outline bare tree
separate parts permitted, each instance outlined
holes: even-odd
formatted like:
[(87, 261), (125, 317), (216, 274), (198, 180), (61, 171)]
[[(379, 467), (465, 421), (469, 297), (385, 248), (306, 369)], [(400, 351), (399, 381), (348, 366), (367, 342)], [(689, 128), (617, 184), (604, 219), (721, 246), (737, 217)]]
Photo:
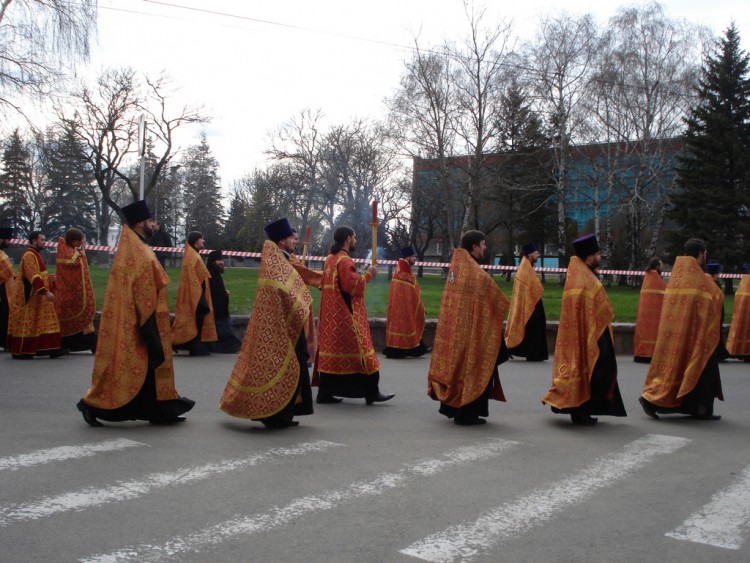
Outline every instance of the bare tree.
[[(595, 100), (595, 109), (604, 110), (591, 112), (598, 118), (598, 128), (618, 149), (618, 159), (610, 159), (610, 163), (627, 169), (633, 181), (622, 183), (623, 191), (619, 194), (621, 210), (627, 221), (626, 251), (629, 269), (638, 268), (646, 256), (654, 255), (663, 222), (663, 211), (673, 180), (665, 171), (674, 169), (674, 138), (682, 133), (690, 101), (690, 95), (700, 69), (701, 33), (699, 28), (666, 17), (659, 3), (650, 3), (643, 6), (623, 8), (611, 19), (600, 54), (597, 72), (593, 78), (591, 91)], [(642, 236), (650, 233), (650, 241), (644, 253)], [(610, 168), (609, 177), (617, 173)]]
[(461, 229), (474, 228), (490, 232), (499, 225), (493, 213), (481, 215), (480, 210), (487, 209), (486, 187), (482, 179), (486, 174), (486, 158), (499, 148), (497, 115), (502, 91), (499, 86), (502, 82), (501, 78), (508, 69), (508, 63), (512, 53), (509, 45), (511, 25), (502, 21), (494, 26), (484, 26), (484, 10), (477, 11), (465, 3), (465, 8), (469, 26), (469, 33), (462, 46), (451, 48), (451, 56), (456, 62), (459, 70), (453, 75), (460, 116), (456, 122), (456, 134), (466, 149), (467, 158), (460, 161), (467, 178), (465, 194), (466, 206)]
[(65, 71), (73, 67), (78, 61), (87, 59), (89, 54), (89, 41), (96, 29), (96, 0), (0, 0), (0, 113), (10, 108), (20, 112), (22, 108), (12, 98), (17, 95), (41, 95), (64, 76)]
[(586, 118), (582, 102), (584, 98), (598, 43), (597, 31), (590, 14), (575, 18), (565, 13), (558, 16), (542, 18), (536, 40), (526, 46), (528, 81), (536, 96), (537, 107), (546, 118), (552, 142), (554, 166), (553, 182), (557, 204), (557, 248), (560, 265), (564, 263), (566, 251), (566, 233), (565, 200), (567, 193), (567, 178), (570, 148), (585, 124)]
[(145, 183), (144, 195), (148, 195), (157, 183), (159, 176), (177, 152), (173, 138), (175, 130), (185, 125), (206, 123), (209, 119), (198, 109), (185, 106), (173, 116), (168, 110), (169, 95), (166, 78), (162, 76), (154, 80), (146, 78), (144, 86), (137, 78), (133, 69), (108, 69), (100, 75), (94, 88), (83, 85), (72, 95), (78, 104), (77, 108), (70, 110), (63, 108), (58, 109), (58, 118), (63, 129), (80, 141), (84, 148), (83, 157), (91, 168), (102, 197), (101, 222), (99, 226), (99, 239), (105, 241), (109, 226), (109, 214), (104, 205), (121, 215), (121, 202), (115, 195), (116, 184), (121, 183), (134, 199), (138, 197), (139, 187), (127, 168), (137, 157), (138, 117), (145, 113), (149, 126), (149, 132), (156, 138), (153, 151), (156, 156), (156, 163)]
[[(448, 166), (455, 138), (456, 107), (452, 80), (453, 64), (449, 54), (432, 51), (422, 51), (415, 39), (415, 51), (411, 60), (406, 63), (397, 93), (386, 101), (389, 111), (390, 129), (394, 134), (397, 144), (413, 158), (414, 173), (412, 191), (411, 221), (407, 229), (408, 235), (421, 259), (438, 231), (442, 238), (441, 259), (447, 260), (454, 245), (455, 216), (454, 191)], [(437, 163), (438, 176), (436, 182), (427, 176), (421, 177), (418, 171), (421, 158), (434, 159)]]
[(270, 139), (271, 148), (265, 152), (275, 160), (286, 164), (286, 169), (290, 181), (287, 190), (295, 204), (294, 215), (301, 220), (300, 228), (304, 231), (311, 222), (316, 203), (320, 201), (321, 148), (322, 134), (320, 129), (323, 116), (323, 111), (306, 108), (293, 118), (279, 127)]

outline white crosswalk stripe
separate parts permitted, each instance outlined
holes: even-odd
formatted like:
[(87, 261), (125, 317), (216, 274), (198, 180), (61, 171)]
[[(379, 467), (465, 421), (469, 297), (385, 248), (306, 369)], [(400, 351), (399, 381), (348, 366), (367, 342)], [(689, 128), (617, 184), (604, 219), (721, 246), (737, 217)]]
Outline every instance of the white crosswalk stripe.
[(583, 502), (599, 490), (626, 476), (661, 455), (669, 454), (689, 443), (689, 439), (659, 435), (649, 435), (625, 445), (623, 452), (601, 458), (579, 473), (571, 475), (547, 487), (536, 490), (516, 500), (488, 511), (473, 522), (462, 523), (418, 541), (400, 552), (407, 555), (432, 562), (470, 561), (491, 548), (502, 540), (519, 536), (534, 527), (554, 517), (564, 509)]
[(519, 443), (511, 441), (495, 439), (446, 451), (441, 458), (430, 458), (406, 466), (395, 472), (380, 474), (369, 480), (355, 482), (344, 488), (296, 499), (285, 506), (265, 513), (232, 519), (181, 537), (176, 537), (161, 545), (143, 545), (129, 546), (111, 553), (91, 556), (83, 561), (96, 562), (155, 561), (177, 557), (181, 554), (193, 553), (211, 545), (215, 545), (236, 537), (275, 529), (314, 513), (334, 509), (348, 502), (363, 498), (376, 496), (405, 485), (419, 477), (428, 477), (450, 468), (496, 456)]
[(713, 495), (709, 503), (693, 514), (680, 526), (665, 535), (672, 538), (724, 548), (737, 550), (741, 548), (750, 527), (750, 466), (746, 466), (736, 481), (727, 488)]
[(30, 502), (0, 507), (0, 528), (24, 521), (34, 520), (73, 510), (83, 510), (108, 503), (117, 502), (139, 498), (157, 489), (180, 485), (205, 479), (229, 472), (253, 466), (279, 458), (316, 452), (342, 445), (336, 443), (320, 440), (292, 447), (273, 448), (264, 452), (237, 459), (231, 459), (195, 467), (182, 468), (174, 471), (150, 474), (141, 479), (122, 482), (105, 488), (90, 488), (54, 496), (47, 497)]
[(93, 456), (99, 453), (113, 451), (142, 446), (147, 446), (145, 444), (127, 439), (116, 439), (107, 441), (84, 444), (76, 446), (61, 446), (53, 448), (39, 450), (29, 453), (8, 457), (0, 458), (0, 471), (6, 470), (13, 471), (23, 468), (55, 462)]

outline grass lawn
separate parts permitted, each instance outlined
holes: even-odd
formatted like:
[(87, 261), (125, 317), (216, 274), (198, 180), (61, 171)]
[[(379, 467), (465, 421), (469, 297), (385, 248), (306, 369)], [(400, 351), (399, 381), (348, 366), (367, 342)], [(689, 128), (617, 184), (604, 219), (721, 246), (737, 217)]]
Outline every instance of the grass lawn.
[[(224, 276), (225, 285), (230, 292), (230, 313), (235, 314), (248, 314), (252, 308), (256, 290), (258, 269), (254, 268), (232, 268), (226, 270)], [(615, 322), (635, 322), (636, 318), (639, 292), (637, 288), (632, 288), (612, 285), (606, 289), (614, 309)], [(387, 278), (387, 269), (382, 267), (375, 279), (368, 284), (366, 301), (369, 317), (385, 317), (387, 312), (388, 293), (390, 284)], [(426, 275), (419, 280), (427, 318), (437, 318), (444, 283), (440, 275)], [(548, 320), (558, 320), (562, 296), (562, 287), (555, 282), (546, 282), (544, 297), (545, 310)], [(91, 276), (95, 291), (98, 309), (100, 310), (110, 269), (91, 265)], [(180, 268), (167, 268), (171, 283), (168, 289), (171, 311), (174, 309), (180, 275)], [(725, 324), (729, 324), (731, 320), (734, 295), (725, 297)], [(510, 297), (512, 292), (512, 281), (508, 282), (496, 275), (495, 280), (506, 295)], [(319, 309), (320, 291), (311, 289), (317, 312)], [(55, 271), (53, 265), (49, 271)]]

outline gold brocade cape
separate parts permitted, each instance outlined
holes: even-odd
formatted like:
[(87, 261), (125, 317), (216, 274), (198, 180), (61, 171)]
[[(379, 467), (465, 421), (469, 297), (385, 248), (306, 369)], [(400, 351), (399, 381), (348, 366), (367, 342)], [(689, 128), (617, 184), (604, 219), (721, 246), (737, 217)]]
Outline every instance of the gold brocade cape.
[(408, 262), (399, 258), (397, 271), (393, 275), (390, 287), (386, 325), (386, 346), (399, 349), (412, 349), (418, 347), (424, 332), (425, 318), (425, 311), (418, 282)]
[(218, 340), (213, 312), (213, 307), (209, 284), (210, 274), (200, 255), (190, 244), (186, 242), (182, 263), (180, 280), (175, 308), (174, 323), (172, 329), (172, 342), (176, 345), (184, 344), (194, 339), (198, 334), (196, 318), (196, 312), (200, 298), (205, 297), (210, 310), (204, 317), (200, 338), (201, 342), (213, 342)]
[(302, 278), (276, 244), (266, 240), (263, 247), (254, 306), (238, 358), (220, 401), (220, 408), (232, 416), (255, 419), (266, 418), (279, 412), (291, 401), (298, 386), (300, 366), (295, 351), (295, 346), (306, 323), (311, 310), (312, 298)]
[[(4, 285), (3, 289), (6, 293), (7, 299), (9, 306), (13, 305), (15, 274), (13, 266), (10, 259), (4, 251), (0, 249), (0, 285)], [(6, 343), (0, 343), (1, 348)], [(9, 312), (9, 318), (13, 314)]]
[[(50, 280), (46, 266), (40, 254), (32, 248), (27, 248), (22, 256), (17, 279), (14, 285), (14, 292), (12, 312), (13, 317), (8, 326), (11, 332), (11, 350), (13, 354), (34, 354), (40, 351), (59, 348), (61, 340), (60, 328), (54, 303), (47, 300), (45, 292), (50, 289)], [(29, 285), (30, 291), (27, 302), (25, 285)]]
[(739, 286), (735, 294), (734, 301), (732, 321), (726, 345), (728, 351), (731, 355), (738, 356), (750, 356), (750, 275), (743, 275)]
[(165, 361), (155, 369), (156, 397), (158, 401), (179, 399), (175, 389), (171, 340), (170, 317), (167, 293), (169, 278), (151, 249), (134, 231), (124, 225), (108, 280), (101, 316), (91, 384), (83, 399), (88, 405), (104, 409), (115, 409), (125, 405), (134, 398), (144, 384), (148, 366), (148, 355), (147, 346), (138, 329), (153, 315), (155, 315)]
[[(291, 264), (303, 280), (306, 285), (315, 287), (319, 289), (322, 287), (323, 272), (317, 271), (308, 268), (293, 254), (291, 254), (289, 260)], [(314, 304), (311, 302), (309, 316), (304, 328), (307, 345), (308, 356), (314, 359), (318, 348), (318, 335), (315, 321), (314, 308)]]
[(636, 326), (634, 336), (634, 357), (652, 358), (656, 343), (663, 300), (667, 284), (658, 272), (652, 270), (645, 272), (639, 296)]
[[(372, 374), (379, 371), (380, 365), (374, 350), (364, 298), (367, 284), (371, 278), (368, 272), (362, 276), (357, 275), (355, 264), (346, 251), (342, 250), (334, 254), (329, 254), (324, 266), (319, 325), (319, 344), (315, 372), (322, 372), (330, 374)], [(352, 312), (350, 311), (343, 297), (343, 291), (351, 297)]]
[(68, 245), (64, 238), (60, 237), (58, 243), (56, 266), (56, 298), (54, 302), (57, 312), (62, 336), (65, 337), (80, 333), (87, 334), (94, 332), (93, 322), (96, 311), (96, 304), (86, 255), (84, 250), (77, 251), (74, 247)]
[(521, 260), (515, 276), (505, 337), (507, 348), (515, 348), (521, 344), (525, 335), (525, 326), (534, 312), (536, 305), (542, 297), (543, 287), (535, 272), (532, 264), (528, 258), (524, 256)]
[(577, 407), (588, 401), (591, 397), (590, 380), (600, 352), (598, 342), (605, 330), (611, 330), (611, 323), (614, 317), (610, 301), (602, 284), (596, 275), (583, 260), (576, 256), (572, 256), (567, 269), (567, 275), (563, 295), (554, 356), (552, 386), (543, 399), (544, 403), (560, 409)]
[[(492, 278), (465, 249), (457, 248), (454, 252), (442, 296), (428, 377), (428, 396), (445, 404), (458, 408), (474, 401), (486, 390), (491, 379), (496, 372), (496, 364), (501, 345), (503, 320), (510, 306), (510, 300), (505, 296)], [(496, 395), (491, 398), (505, 400)]]
[(723, 305), (723, 293), (716, 283), (705, 274), (695, 257), (679, 256), (675, 262), (665, 293), (656, 345), (647, 374), (642, 395), (646, 400), (660, 407), (673, 408), (680, 406), (682, 397), (693, 390), (719, 342), (720, 334), (720, 322)]

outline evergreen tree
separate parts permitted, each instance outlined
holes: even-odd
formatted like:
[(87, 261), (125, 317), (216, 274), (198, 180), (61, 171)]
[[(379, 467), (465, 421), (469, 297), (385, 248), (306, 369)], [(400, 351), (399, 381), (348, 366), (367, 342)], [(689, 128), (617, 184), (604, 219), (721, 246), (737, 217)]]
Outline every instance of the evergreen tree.
[[(183, 182), (183, 199), (186, 207), (185, 220), (185, 237), (189, 231), (197, 230), (203, 233), (207, 248), (217, 248), (220, 243), (225, 216), (222, 201), (218, 161), (213, 157), (204, 133), (198, 144), (188, 148), (182, 160), (181, 174)], [(175, 244), (179, 245), (182, 241), (176, 239)]]
[(31, 231), (34, 227), (29, 195), (32, 187), (32, 169), (30, 161), (30, 153), (17, 128), (4, 143), (3, 156), (3, 171), (0, 175), (0, 223), (13, 227), (16, 231), (17, 239)]
[(725, 271), (738, 271), (750, 254), (750, 79), (748, 75), (750, 56), (740, 48), (740, 36), (733, 24), (726, 31), (724, 37), (718, 40), (712, 53), (705, 61), (697, 90), (698, 104), (690, 110), (685, 137), (686, 154), (679, 159), (678, 176), (679, 190), (671, 199), (674, 207), (669, 214), (679, 228), (672, 236), (674, 254), (681, 254), (683, 241), (689, 237), (699, 237), (707, 242), (710, 261), (722, 263)]
[(64, 234), (69, 227), (76, 227), (82, 229), (90, 240), (96, 238), (98, 232), (94, 207), (96, 203), (92, 198), (93, 175), (82, 157), (82, 147), (75, 137), (63, 131), (59, 134), (50, 131), (42, 143), (43, 159), (45, 175), (45, 190), (48, 194), (46, 212), (47, 219), (45, 229), (48, 237)]

